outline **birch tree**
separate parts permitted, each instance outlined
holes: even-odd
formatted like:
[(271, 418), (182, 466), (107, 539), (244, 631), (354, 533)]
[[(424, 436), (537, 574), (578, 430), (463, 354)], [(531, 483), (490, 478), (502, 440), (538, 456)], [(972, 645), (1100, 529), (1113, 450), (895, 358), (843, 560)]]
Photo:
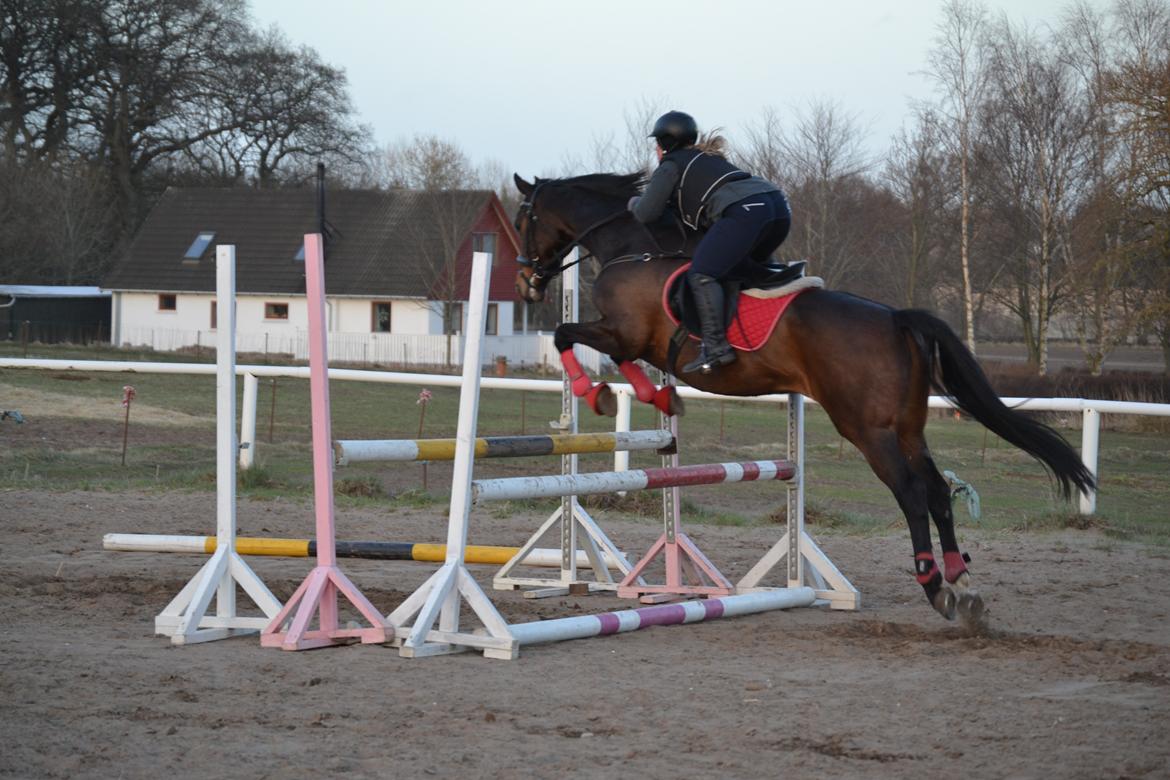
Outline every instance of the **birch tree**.
[(975, 129), (977, 111), (982, 102), (987, 80), (987, 72), (983, 45), (983, 38), (987, 23), (987, 12), (979, 0), (947, 0), (943, 7), (943, 17), (937, 28), (935, 44), (929, 55), (928, 72), (941, 92), (941, 116), (945, 120), (941, 126), (958, 162), (959, 174), (959, 252), (965, 337), (968, 348), (976, 350), (974, 292), (972, 282), (970, 247), (972, 228), (971, 180), (972, 136)]

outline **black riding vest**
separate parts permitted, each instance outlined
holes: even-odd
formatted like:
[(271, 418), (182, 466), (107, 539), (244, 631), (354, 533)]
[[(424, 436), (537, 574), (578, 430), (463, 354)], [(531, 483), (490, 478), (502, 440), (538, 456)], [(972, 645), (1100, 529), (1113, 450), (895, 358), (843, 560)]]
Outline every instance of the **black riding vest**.
[(675, 195), (680, 216), (685, 224), (694, 229), (698, 229), (702, 214), (712, 194), (723, 185), (729, 182), (750, 178), (750, 174), (740, 169), (721, 157), (705, 153), (693, 146), (669, 152), (663, 156), (662, 161), (671, 160), (680, 168), (681, 172)]

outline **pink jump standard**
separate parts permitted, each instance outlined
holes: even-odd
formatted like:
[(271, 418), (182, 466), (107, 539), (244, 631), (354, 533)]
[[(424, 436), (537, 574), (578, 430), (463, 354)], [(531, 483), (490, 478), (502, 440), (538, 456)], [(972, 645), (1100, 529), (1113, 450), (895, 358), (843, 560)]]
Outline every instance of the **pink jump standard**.
[[(684, 596), (728, 596), (735, 592), (733, 585), (682, 530), (680, 484), (672, 484), (662, 490), (664, 532), (618, 585), (617, 596), (624, 598), (638, 598), (644, 603), (672, 600)], [(726, 481), (735, 481), (730, 478), (738, 467), (741, 480), (766, 478), (767, 464), (757, 463), (702, 467), (723, 470)], [(643, 577), (659, 555), (664, 560), (664, 582), (652, 585)], [(774, 479), (790, 479), (796, 471), (791, 464), (776, 461), (771, 463)], [(661, 411), (660, 426), (678, 437), (678, 417)], [(675, 452), (663, 457), (664, 473), (680, 469), (677, 448)], [(663, 374), (663, 387), (673, 389), (674, 379)]]
[[(393, 627), (336, 565), (333, 490), (333, 462), (328, 377), (324, 272), (324, 247), (322, 234), (305, 234), (306, 295), (309, 324), (310, 378), (317, 554), (317, 565), (261, 635), (261, 645), (289, 650), (302, 650), (346, 643), (355, 638), (364, 643), (382, 643), (393, 636)], [(344, 595), (372, 625), (364, 628), (339, 628), (337, 596)], [(309, 628), (315, 613), (318, 618), (318, 629)]]

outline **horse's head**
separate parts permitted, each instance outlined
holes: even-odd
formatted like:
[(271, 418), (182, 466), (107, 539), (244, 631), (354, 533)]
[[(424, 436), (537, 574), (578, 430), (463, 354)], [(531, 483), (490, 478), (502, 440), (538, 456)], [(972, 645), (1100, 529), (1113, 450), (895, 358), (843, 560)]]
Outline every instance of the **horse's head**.
[(589, 238), (591, 246), (601, 239), (602, 228), (628, 215), (626, 201), (639, 191), (637, 185), (643, 173), (629, 174), (593, 174), (564, 179), (542, 179), (538, 177), (531, 184), (516, 174), (513, 181), (524, 198), (516, 217), (515, 226), (521, 239), (522, 256), (517, 259), (521, 266), (517, 276), (517, 291), (524, 300), (535, 303), (543, 300), (548, 282), (566, 268), (562, 263), (569, 252)]
[[(546, 286), (556, 274), (562, 255), (561, 250), (572, 243), (574, 237), (569, 227), (551, 206), (550, 200), (555, 199), (556, 186), (549, 186), (553, 181), (536, 177), (532, 184), (515, 173), (514, 180), (517, 188), (524, 198), (518, 209), (514, 224), (521, 241), (521, 255), (516, 260), (521, 266), (517, 273), (516, 288), (521, 297), (528, 302), (539, 302), (544, 299)], [(538, 192), (541, 196), (541, 203), (537, 203)]]

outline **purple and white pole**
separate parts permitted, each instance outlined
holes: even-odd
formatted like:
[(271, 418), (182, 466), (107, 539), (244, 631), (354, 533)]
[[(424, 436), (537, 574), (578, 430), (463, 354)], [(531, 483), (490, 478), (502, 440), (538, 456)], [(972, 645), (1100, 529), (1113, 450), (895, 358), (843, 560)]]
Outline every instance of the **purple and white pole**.
[(523, 645), (567, 640), (627, 632), (655, 626), (684, 624), (780, 609), (809, 606), (813, 604), (816, 597), (811, 587), (797, 587), (755, 592), (745, 594), (653, 606), (638, 609), (509, 625), (509, 630), (516, 641)]

